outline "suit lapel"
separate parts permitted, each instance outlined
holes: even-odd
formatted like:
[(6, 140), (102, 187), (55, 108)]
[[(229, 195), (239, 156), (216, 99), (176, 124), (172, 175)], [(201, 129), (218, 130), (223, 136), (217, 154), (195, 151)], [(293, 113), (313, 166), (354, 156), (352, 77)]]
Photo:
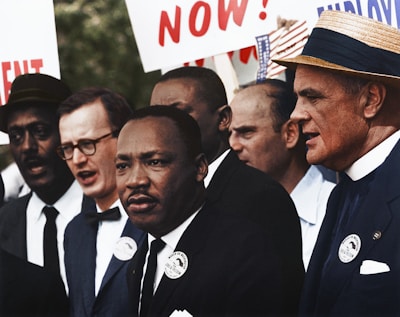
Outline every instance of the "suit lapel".
[(131, 262), (128, 267), (128, 285), (131, 301), (132, 299), (132, 304), (136, 309), (139, 307), (140, 291), (141, 285), (141, 281), (143, 274), (143, 268), (145, 261), (146, 256), (148, 249), (147, 235), (145, 235), (143, 243), (134, 256)]
[(85, 237), (82, 237), (81, 241), (80, 251), (74, 255), (78, 256), (82, 256), (84, 254), (86, 258), (86, 263), (85, 268), (82, 268), (81, 272), (81, 276), (80, 280), (85, 282), (82, 287), (83, 291), (83, 299), (85, 304), (85, 308), (87, 315), (92, 315), (92, 309), (95, 299), (95, 279), (96, 257), (96, 247), (97, 227), (92, 225), (87, 224), (85, 217), (82, 216), (81, 221), (85, 222), (83, 228), (85, 228)]
[[(113, 255), (102, 281), (101, 288), (100, 286), (99, 295), (102, 290), (112, 278), (129, 260), (125, 261), (119, 260)], [(123, 231), (120, 237), (131, 237), (136, 243), (137, 250), (140, 247), (146, 235), (140, 230), (133, 226), (133, 225), (128, 218)]]
[(219, 200), (220, 197), (226, 186), (226, 184), (230, 182), (231, 176), (236, 169), (237, 162), (241, 164), (235, 153), (231, 150), (227, 155), (215, 172), (207, 189), (207, 201), (212, 204)]
[(204, 234), (204, 228), (207, 228), (207, 223), (214, 214), (207, 206), (204, 206), (202, 210), (198, 213), (186, 230), (179, 241), (175, 251), (180, 251), (186, 254), (188, 261), (188, 267), (186, 272), (180, 277), (176, 279), (170, 279), (164, 274), (154, 295), (154, 302), (157, 304), (151, 307), (149, 313), (151, 315), (157, 315), (161, 313), (180, 284), (185, 284), (186, 281), (191, 278), (191, 262), (196, 262), (197, 255), (204, 246), (206, 237)]
[(26, 212), (28, 203), (31, 197), (31, 193), (23, 197), (7, 204), (4, 208), (13, 208), (12, 212), (7, 213), (7, 217), (4, 221), (3, 232), (1, 239), (1, 247), (6, 251), (18, 257), (23, 259), (27, 259), (26, 225), (27, 227), (26, 218)]
[(369, 255), (371, 251), (377, 244), (379, 239), (374, 238), (374, 234), (379, 232), (381, 235), (385, 235), (385, 231), (391, 222), (392, 216), (392, 212), (389, 206), (389, 202), (400, 196), (398, 184), (393, 184), (392, 181), (397, 182), (400, 178), (399, 168), (396, 168), (396, 162), (400, 161), (399, 152), (399, 143), (388, 158), (376, 171), (375, 179), (371, 185), (368, 195), (358, 208), (359, 211), (344, 234), (344, 238), (351, 234), (357, 234), (361, 241), (361, 247), (360, 251), (353, 261), (345, 264), (341, 262), (337, 255), (332, 264), (326, 273), (327, 277), (321, 285), (322, 290), (330, 295), (323, 298), (319, 305), (324, 311), (329, 311), (329, 307), (335, 302), (337, 297), (341, 291), (350, 280), (352, 275), (359, 274), (359, 270), (361, 265), (364, 260), (369, 259)]

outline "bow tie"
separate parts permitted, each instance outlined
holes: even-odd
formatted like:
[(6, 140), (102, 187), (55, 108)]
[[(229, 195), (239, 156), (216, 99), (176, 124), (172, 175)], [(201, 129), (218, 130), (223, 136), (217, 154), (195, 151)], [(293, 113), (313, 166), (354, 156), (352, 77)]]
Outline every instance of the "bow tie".
[(118, 206), (100, 213), (96, 212), (90, 212), (85, 214), (85, 216), (87, 220), (90, 224), (94, 224), (99, 222), (102, 221), (115, 221), (120, 219), (121, 215)]

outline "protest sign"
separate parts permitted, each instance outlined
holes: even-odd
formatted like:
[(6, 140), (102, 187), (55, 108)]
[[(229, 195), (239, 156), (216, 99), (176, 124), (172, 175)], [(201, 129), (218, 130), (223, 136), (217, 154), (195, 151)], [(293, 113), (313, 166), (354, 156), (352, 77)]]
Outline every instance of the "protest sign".
[(209, 1), (183, 0), (149, 0), (145, 1), (126, 0), (128, 11), (142, 62), (145, 72), (164, 68), (186, 62), (235, 50), (254, 45), (254, 37), (264, 33), (275, 24), (275, 20), (269, 18), (268, 8), (270, 0), (215, 0)]
[[(12, 81), (19, 75), (25, 73), (45, 73), (60, 79), (60, 73), (55, 25), (54, 9), (52, 0), (30, 1), (32, 0), (14, 0), (10, 1), (0, 1), (0, 20), (1, 40), (2, 43), (0, 51), (0, 106), (7, 102)], [(3, 135), (0, 139), (0, 144), (8, 143), (8, 138), (6, 141)]]

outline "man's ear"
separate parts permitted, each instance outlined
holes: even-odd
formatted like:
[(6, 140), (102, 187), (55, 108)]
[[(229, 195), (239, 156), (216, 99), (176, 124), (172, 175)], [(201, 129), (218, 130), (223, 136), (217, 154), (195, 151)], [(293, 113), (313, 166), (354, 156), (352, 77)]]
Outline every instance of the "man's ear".
[(293, 149), (297, 144), (299, 140), (300, 136), (300, 132), (299, 125), (291, 120), (290, 118), (289, 120), (284, 123), (281, 129), (281, 134), (286, 146), (286, 148), (291, 149)]
[(207, 176), (208, 170), (208, 163), (204, 153), (200, 153), (195, 159), (196, 169), (196, 179), (198, 182), (203, 181), (206, 176)]
[(231, 108), (227, 105), (223, 105), (217, 109), (219, 120), (219, 122), (218, 127), (220, 131), (227, 131), (231, 122), (232, 118), (232, 113)]
[(371, 82), (367, 84), (366, 89), (366, 95), (364, 109), (364, 117), (367, 119), (371, 119), (376, 116), (382, 107), (383, 104), (386, 96), (387, 91), (385, 86), (383, 84), (376, 82)]

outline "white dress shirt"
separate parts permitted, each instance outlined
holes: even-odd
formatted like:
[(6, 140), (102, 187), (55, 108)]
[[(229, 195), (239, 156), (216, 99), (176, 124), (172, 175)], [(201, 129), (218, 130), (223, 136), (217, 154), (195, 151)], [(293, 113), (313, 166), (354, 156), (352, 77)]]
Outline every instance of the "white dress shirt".
[[(183, 234), (187, 228), (201, 209), (201, 207), (195, 212), (180, 225), (172, 231), (167, 234), (161, 238), (166, 244), (164, 248), (158, 253), (157, 258), (157, 266), (154, 281), (154, 293), (157, 288), (161, 280), (164, 273), (165, 266), (167, 262), (169, 257), (175, 250), (177, 245)], [(147, 262), (150, 251), (151, 242), (155, 240), (156, 238), (150, 234), (148, 234), (148, 250), (144, 266), (142, 280), (142, 286), (144, 277), (147, 267)]]
[[(96, 247), (97, 251), (96, 258), (95, 283), (95, 295), (97, 296), (101, 286), (102, 281), (114, 253), (117, 243), (120, 238), (126, 224), (128, 217), (119, 199), (114, 202), (110, 208), (118, 207), (120, 211), (121, 215), (120, 219), (116, 221), (100, 221), (97, 233)], [(97, 212), (102, 212), (97, 205), (96, 204)]]
[[(53, 206), (60, 213), (56, 219), (57, 233), (57, 240), (60, 268), (60, 273), (67, 291), (68, 291), (66, 277), (64, 262), (64, 250), (63, 246), (64, 240), (64, 232), (67, 225), (81, 210), (81, 206), (83, 197), (83, 193), (81, 188), (75, 180), (67, 191)], [(29, 262), (36, 264), (40, 266), (44, 266), (43, 238), (45, 225), (46, 221), (46, 217), (42, 211), (42, 210), (46, 205), (33, 191), (31, 198), (28, 203), (27, 210), (27, 224), (26, 228), (27, 232), (27, 258)]]
[(325, 215), (327, 202), (331, 192), (336, 184), (325, 179), (322, 174), (316, 166), (310, 166), (307, 172), (294, 189), (290, 195), (294, 203), (300, 220), (302, 239), (302, 254), (304, 266), (306, 270), (308, 266), (314, 246), (316, 242), (321, 225)]

